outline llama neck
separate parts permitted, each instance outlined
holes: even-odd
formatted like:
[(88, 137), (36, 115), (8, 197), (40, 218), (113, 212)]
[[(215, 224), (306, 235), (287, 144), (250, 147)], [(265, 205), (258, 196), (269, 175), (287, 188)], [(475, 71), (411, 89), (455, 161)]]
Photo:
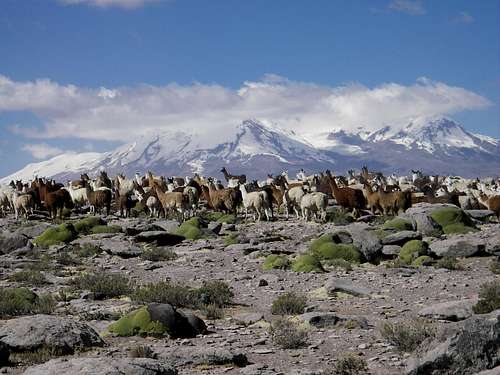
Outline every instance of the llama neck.
[(247, 195), (247, 191), (245, 186), (244, 185), (240, 185), (240, 190), (242, 194), (242, 198), (245, 199)]

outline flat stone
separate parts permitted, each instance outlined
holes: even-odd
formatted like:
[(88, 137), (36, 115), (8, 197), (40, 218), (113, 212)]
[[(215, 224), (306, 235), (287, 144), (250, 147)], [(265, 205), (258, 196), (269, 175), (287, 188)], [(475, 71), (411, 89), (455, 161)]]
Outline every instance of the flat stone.
[(434, 241), (430, 243), (429, 248), (430, 252), (439, 257), (469, 257), (477, 255), (484, 251), (486, 247), (483, 240), (473, 236), (463, 235), (456, 235), (444, 240)]
[(477, 303), (477, 299), (470, 299), (468, 300), (454, 301), (438, 303), (432, 305), (424, 308), (419, 311), (418, 315), (423, 317), (441, 320), (458, 321), (466, 319), (472, 316), (473, 312), (472, 307)]
[(360, 328), (368, 328), (368, 323), (366, 318), (357, 316), (351, 316), (341, 315), (334, 312), (310, 312), (299, 315), (299, 319), (317, 328), (332, 328), (344, 324), (348, 322), (353, 322)]
[(370, 290), (362, 286), (354, 284), (351, 280), (339, 279), (329, 279), (325, 285), (326, 290), (329, 295), (333, 295), (338, 292), (346, 293), (355, 296), (363, 297), (371, 294)]
[(232, 319), (239, 323), (244, 324), (245, 326), (253, 324), (263, 319), (265, 319), (264, 318), (263, 314), (259, 313), (242, 313), (236, 315), (232, 317)]
[(421, 239), (422, 237), (421, 233), (413, 231), (398, 231), (400, 232), (393, 233), (389, 235), (382, 239), (382, 244), (387, 245), (398, 245), (402, 246), (403, 245), (407, 242), (411, 240), (417, 239)]
[(402, 247), (397, 245), (384, 245), (382, 249), (382, 253), (387, 256), (395, 256), (399, 255), (400, 252)]
[(181, 236), (174, 234), (169, 233), (165, 231), (146, 231), (134, 236), (135, 241), (140, 243), (144, 242), (147, 243), (151, 243), (155, 242), (159, 246), (173, 246), (178, 244), (182, 242), (185, 238)]
[(492, 211), (488, 210), (464, 210), (468, 215), (475, 219), (479, 220), (483, 220), (490, 217), (494, 216), (496, 214)]

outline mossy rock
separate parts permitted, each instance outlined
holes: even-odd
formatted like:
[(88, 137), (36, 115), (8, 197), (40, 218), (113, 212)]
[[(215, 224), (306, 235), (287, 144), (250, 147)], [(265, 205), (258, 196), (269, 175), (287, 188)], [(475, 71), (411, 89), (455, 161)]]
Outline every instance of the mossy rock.
[(66, 223), (58, 226), (54, 228), (49, 228), (39, 236), (34, 239), (33, 243), (39, 246), (47, 247), (53, 245), (72, 242), (77, 236), (77, 232), (74, 226), (70, 223)]
[(468, 233), (478, 231), (474, 228), (469, 226), (467, 226), (461, 223), (453, 223), (443, 227), (443, 232), (446, 234), (466, 234)]
[(304, 254), (299, 256), (293, 261), (292, 266), (292, 270), (295, 272), (324, 272), (324, 268), (323, 268), (319, 259), (315, 256), (311, 254)]
[(147, 336), (160, 337), (169, 333), (166, 327), (158, 321), (153, 321), (146, 305), (124, 316), (114, 323), (112, 323), (107, 330), (117, 336), (126, 337), (139, 335), (140, 336)]
[(445, 207), (433, 211), (430, 216), (437, 223), (442, 227), (445, 232), (445, 228), (449, 227), (448, 230), (452, 233), (455, 229), (456, 233), (462, 233), (465, 229), (461, 227), (470, 227), (472, 231), (474, 229), (474, 225), (472, 221), (468, 215), (464, 211), (457, 207)]
[(411, 222), (407, 220), (400, 218), (394, 218), (394, 219), (386, 221), (382, 226), (381, 228), (384, 229), (392, 229), (398, 231), (402, 231), (407, 230), (411, 231), (413, 230), (413, 226)]
[(359, 264), (361, 261), (361, 254), (357, 248), (352, 244), (337, 244), (330, 242), (325, 242), (320, 246), (316, 248), (313, 252), (319, 259), (327, 262), (331, 260), (342, 259), (348, 262), (353, 263)]
[(285, 270), (290, 268), (291, 263), (287, 256), (283, 255), (271, 254), (265, 258), (262, 268), (263, 270), (280, 269)]
[(418, 257), (410, 264), (415, 267), (426, 266), (432, 265), (434, 262), (434, 260), (430, 257), (426, 255), (423, 255)]
[(334, 243), (332, 234), (325, 234), (320, 237), (312, 241), (309, 247), (309, 250), (314, 252), (319, 250), (320, 247), (325, 244), (332, 244)]
[(411, 240), (406, 243), (402, 248), (398, 256), (399, 259), (404, 263), (410, 265), (416, 259), (421, 255), (425, 255), (426, 247), (424, 243), (420, 240)]
[(195, 240), (205, 238), (213, 237), (216, 235), (209, 230), (203, 228), (203, 220), (198, 217), (194, 217), (182, 223), (182, 224), (175, 232), (175, 234), (180, 235), (188, 239)]
[(91, 233), (93, 227), (105, 225), (105, 223), (100, 217), (96, 216), (89, 216), (74, 223), (74, 226), (75, 230), (79, 233), (87, 234)]
[(98, 225), (93, 227), (92, 227), (90, 231), (92, 234), (111, 233), (118, 233), (122, 231), (121, 227), (117, 225)]

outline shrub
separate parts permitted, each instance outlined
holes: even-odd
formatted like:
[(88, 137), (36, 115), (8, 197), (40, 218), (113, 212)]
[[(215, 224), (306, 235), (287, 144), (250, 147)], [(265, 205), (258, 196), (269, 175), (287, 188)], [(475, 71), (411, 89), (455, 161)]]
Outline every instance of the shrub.
[(239, 243), (238, 237), (236, 234), (232, 233), (224, 238), (224, 244), (227, 246)]
[(92, 227), (90, 231), (91, 234), (110, 233), (118, 233), (122, 231), (121, 227), (117, 225), (98, 225), (93, 227)]
[(81, 245), (76, 245), (74, 249), (73, 250), (78, 257), (85, 258), (94, 256), (98, 255), (103, 252), (102, 251), (99, 247), (90, 243), (85, 243)]
[(157, 357), (156, 353), (148, 346), (142, 345), (138, 345), (134, 347), (129, 351), (129, 357), (134, 358), (149, 358), (156, 359)]
[(431, 257), (426, 255), (423, 255), (418, 257), (410, 264), (414, 267), (427, 266), (433, 265), (434, 261)]
[(272, 314), (277, 315), (285, 315), (302, 314), (306, 307), (307, 303), (307, 299), (305, 296), (296, 294), (293, 292), (289, 292), (291, 293), (286, 293), (280, 296), (272, 303), (271, 310)]
[(207, 211), (203, 213), (202, 212), (201, 216), (204, 220), (211, 221), (216, 221), (222, 223), (232, 224), (236, 224), (237, 220), (236, 216), (232, 214), (226, 214), (219, 212)]
[(208, 281), (203, 283), (202, 287), (199, 288), (195, 291), (201, 303), (207, 305), (211, 304), (215, 305), (219, 307), (225, 307), (230, 305), (234, 296), (230, 286), (226, 283), (222, 281)]
[(125, 337), (138, 335), (141, 336), (147, 336), (160, 337), (168, 333), (166, 327), (158, 321), (153, 321), (147, 308), (147, 306), (143, 306), (137, 310), (131, 312), (110, 325), (108, 328), (109, 331), (117, 336)]
[(129, 294), (132, 290), (131, 282), (128, 277), (115, 273), (110, 273), (101, 269), (100, 271), (82, 276), (74, 280), (73, 283), (78, 288), (91, 291), (93, 294), (95, 299), (105, 299), (117, 297)]
[(286, 318), (279, 318), (274, 321), (271, 325), (270, 332), (271, 338), (274, 344), (284, 349), (294, 349), (302, 347), (306, 345), (308, 340), (308, 332), (306, 328), (302, 326), (295, 322), (291, 321)]
[(73, 266), (80, 265), (82, 264), (81, 260), (73, 256), (69, 253), (67, 251), (63, 251), (56, 256), (56, 260), (58, 264), (65, 266)]
[(461, 270), (464, 268), (463, 267), (457, 258), (453, 257), (446, 256), (436, 261), (434, 265), (437, 268), (442, 268), (450, 270)]
[(500, 280), (496, 280), (491, 282), (482, 284), (480, 287), (479, 300), (476, 305), (473, 306), (473, 311), (477, 314), (484, 314), (489, 313), (495, 310), (500, 308)]
[(263, 270), (279, 269), (284, 270), (289, 269), (291, 264), (291, 263), (287, 256), (283, 255), (272, 254), (268, 256), (267, 256), (264, 261), (262, 267)]
[(343, 259), (331, 259), (333, 260), (329, 260), (327, 265), (330, 267), (338, 269), (337, 268), (343, 269), (347, 272), (349, 272), (353, 270), (351, 263)]
[(411, 222), (407, 220), (400, 218), (394, 218), (394, 219), (386, 221), (382, 226), (383, 229), (391, 229), (399, 231), (409, 230), (413, 230), (413, 226)]
[(295, 272), (324, 272), (324, 268), (322, 266), (320, 260), (316, 256), (309, 254), (304, 254), (299, 256), (293, 261), (292, 266), (292, 270)]
[(366, 361), (357, 355), (352, 353), (347, 353), (338, 358), (332, 370), (328, 371), (325, 375), (361, 375), (368, 374), (368, 367)]
[(167, 281), (162, 281), (157, 283), (150, 283), (137, 288), (131, 296), (131, 298), (135, 301), (143, 303), (167, 303), (177, 307), (191, 307), (196, 304), (196, 297), (193, 291), (187, 287), (180, 284), (174, 284)]
[(443, 228), (443, 233), (448, 234), (464, 234), (477, 231), (476, 229), (468, 226), (466, 226), (460, 223), (454, 223), (456, 224), (451, 224), (444, 227)]
[(39, 286), (47, 283), (45, 276), (38, 270), (28, 269), (26, 270), (22, 270), (10, 275), (9, 280), (27, 285), (35, 286)]
[(361, 260), (361, 254), (355, 246), (351, 244), (336, 244), (331, 242), (322, 244), (314, 253), (318, 258), (327, 262), (338, 259), (342, 259), (348, 262), (353, 263), (359, 264)]
[(90, 216), (75, 222), (74, 227), (77, 232), (83, 234), (90, 234), (92, 230), (93, 227), (105, 225), (106, 224), (100, 217), (96, 216)]
[(224, 312), (223, 308), (220, 307), (215, 304), (207, 304), (202, 307), (202, 311), (208, 320), (209, 319), (213, 320), (222, 319), (224, 316)]
[(492, 260), (489, 266), (490, 271), (494, 273), (495, 274), (499, 275), (500, 273), (500, 259), (495, 259), (497, 260)]
[(440, 225), (444, 233), (450, 234), (457, 233), (466, 233), (475, 229), (471, 219), (469, 217), (464, 211), (457, 207), (445, 207), (433, 211), (430, 215), (434, 221)]
[(331, 211), (327, 212), (326, 221), (328, 222), (332, 222), (336, 225), (347, 225), (355, 221), (353, 217), (347, 213), (339, 209), (336, 209)]
[(143, 251), (140, 255), (141, 259), (152, 261), (168, 261), (177, 259), (177, 254), (173, 250), (169, 248), (159, 247), (148, 244), (144, 246)]
[(54, 358), (67, 354), (67, 353), (64, 349), (47, 346), (44, 345), (33, 350), (21, 352), (14, 352), (10, 354), (9, 361), (16, 363), (21, 363), (25, 365), (32, 365), (44, 363)]
[(205, 233), (202, 229), (200, 218), (194, 217), (182, 223), (182, 224), (175, 232), (175, 234), (180, 235), (188, 239), (195, 240), (208, 237), (208, 233)]
[(0, 318), (22, 315), (33, 313), (40, 313), (49, 314), (53, 312), (55, 308), (55, 302), (50, 295), (43, 295), (39, 296), (33, 292), (26, 288), (0, 288)]
[(46, 247), (53, 245), (70, 242), (77, 237), (77, 233), (73, 225), (69, 223), (65, 223), (53, 228), (50, 228), (45, 231), (39, 236), (34, 239), (33, 243), (39, 246)]
[(414, 352), (422, 342), (428, 338), (435, 336), (435, 329), (423, 320), (416, 319), (406, 322), (393, 323), (387, 322), (383, 324), (380, 331), (383, 338), (390, 342), (393, 345), (401, 352)]
[(411, 240), (404, 244), (399, 254), (398, 258), (404, 263), (408, 265), (412, 263), (415, 259), (422, 255), (425, 255), (426, 248), (424, 243), (420, 240)]

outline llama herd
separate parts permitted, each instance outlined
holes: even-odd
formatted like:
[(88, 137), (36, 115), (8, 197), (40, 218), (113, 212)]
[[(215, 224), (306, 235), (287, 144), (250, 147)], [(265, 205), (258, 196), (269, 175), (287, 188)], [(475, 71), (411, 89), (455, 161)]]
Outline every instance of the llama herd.
[(317, 174), (307, 175), (303, 169), (296, 175), (296, 179), (291, 179), (286, 171), (276, 176), (269, 174), (266, 180), (247, 182), (246, 175), (231, 175), (225, 167), (220, 170), (226, 182), (225, 186), (220, 180), (195, 174), (191, 177), (171, 177), (157, 176), (150, 172), (145, 175), (136, 174), (131, 180), (121, 173), (111, 179), (104, 170), (93, 179), (87, 174), (81, 175), (80, 179), (61, 184), (51, 179), (37, 177), (28, 182), (14, 181), (7, 185), (0, 185), (0, 213), (5, 215), (12, 211), (17, 219), (23, 214), (26, 218), (36, 210), (46, 210), (51, 218), (62, 218), (64, 210), (87, 210), (92, 214), (111, 214), (112, 208), (122, 217), (129, 217), (132, 209), (139, 203), (151, 217), (176, 216), (181, 221), (195, 215), (201, 207), (221, 212), (235, 214), (244, 213), (246, 219), (251, 212), (254, 220), (272, 220), (281, 209), (287, 218), (292, 214), (305, 220), (326, 220), (328, 205), (334, 200), (337, 206), (356, 217), (367, 214), (397, 215), (418, 202), (441, 203), (450, 203), (465, 209), (490, 209), (500, 220), (500, 179), (467, 179), (456, 176), (426, 176), (420, 171), (412, 170), (410, 176), (386, 176), (363, 167), (359, 173), (349, 169), (347, 176), (332, 174), (329, 170)]

